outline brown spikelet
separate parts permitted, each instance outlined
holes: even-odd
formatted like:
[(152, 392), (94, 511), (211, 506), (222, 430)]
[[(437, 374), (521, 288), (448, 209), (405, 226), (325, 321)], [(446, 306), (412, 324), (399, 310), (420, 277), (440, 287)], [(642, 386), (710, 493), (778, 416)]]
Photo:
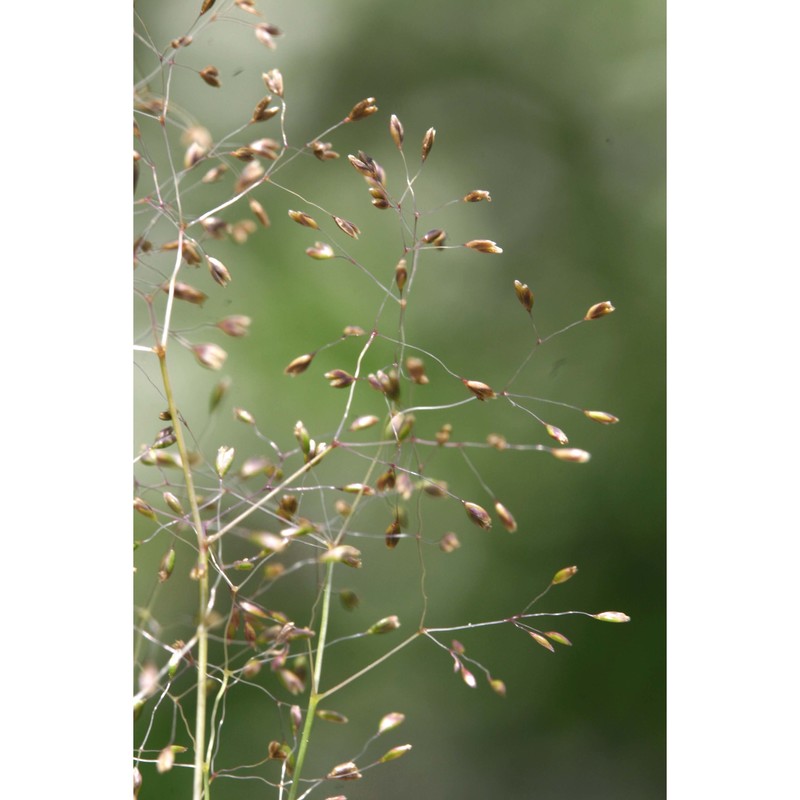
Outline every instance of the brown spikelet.
[(219, 71), (215, 66), (209, 65), (200, 71), (199, 75), (207, 84), (213, 87), (219, 88), (221, 85), (219, 78)]
[(483, 382), (471, 380), (462, 379), (462, 383), (480, 400), (492, 399), (497, 396), (493, 389)]
[(203, 0), (202, 7), (201, 5), (200, 15), (205, 14), (214, 4), (216, 0)]
[(289, 209), (288, 214), (290, 218), (299, 224), (314, 229), (318, 229), (319, 227), (318, 223), (311, 217), (303, 212)]
[(272, 96), (267, 96), (259, 101), (254, 110), (251, 120), (252, 123), (266, 121), (281, 111), (279, 107), (269, 107), (272, 100)]
[(407, 263), (405, 259), (400, 259), (395, 269), (395, 281), (401, 293), (407, 281), (408, 276)]
[(465, 247), (484, 253), (498, 254), (503, 252), (502, 248), (498, 246), (496, 242), (489, 240), (477, 239), (465, 243)]
[(527, 284), (524, 284), (517, 280), (514, 280), (514, 286), (515, 292), (520, 302), (529, 314), (531, 315), (534, 298), (532, 291), (529, 288)]
[(477, 202), (484, 201), (491, 202), (491, 197), (489, 192), (485, 190), (473, 190), (463, 197), (464, 202)]
[(434, 143), (436, 132), (434, 128), (430, 128), (424, 136), (422, 146), (422, 162), (425, 162), (431, 150)]
[(585, 314), (584, 320), (594, 320), (611, 313), (615, 310), (615, 308), (610, 301), (605, 301), (592, 305)]
[(485, 530), (490, 530), (492, 526), (491, 519), (488, 513), (480, 506), (474, 503), (468, 502), (464, 502), (464, 507), (468, 517), (473, 523)]
[(334, 216), (333, 215), (333, 220), (340, 229), (349, 236), (355, 239), (359, 238), (360, 231), (356, 225), (344, 219)]
[(284, 97), (284, 87), (282, 73), (276, 68), (262, 74), (262, 77), (268, 90), (279, 97)]
[(402, 150), (404, 135), (404, 130), (400, 121), (396, 115), (392, 114), (390, 120), (390, 133), (395, 144), (399, 150)]
[(375, 104), (376, 101), (374, 97), (369, 97), (362, 100), (353, 107), (348, 115), (344, 120), (348, 122), (357, 121), (377, 112), (378, 108)]
[(584, 410), (583, 412), (585, 416), (594, 421), (604, 424), (615, 424), (620, 421), (616, 416), (602, 411)]
[(313, 360), (314, 354), (304, 354), (297, 357), (288, 364), (284, 370), (285, 374), (293, 376), (303, 373), (309, 366)]
[[(174, 297), (184, 301), (202, 306), (208, 297), (205, 293), (188, 284), (177, 281), (174, 285)], [(169, 283), (165, 283), (162, 288), (164, 292), (169, 292)]]
[(262, 205), (255, 199), (251, 198), (249, 201), (249, 206), (252, 212), (265, 228), (270, 226), (270, 220)]

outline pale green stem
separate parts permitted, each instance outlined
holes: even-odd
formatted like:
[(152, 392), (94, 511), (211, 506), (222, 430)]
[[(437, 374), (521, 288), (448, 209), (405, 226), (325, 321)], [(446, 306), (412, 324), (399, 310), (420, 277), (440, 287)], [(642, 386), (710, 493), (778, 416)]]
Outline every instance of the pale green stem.
[(322, 605), (318, 644), (312, 672), (312, 684), (306, 716), (301, 734), (300, 744), (295, 762), (291, 787), (288, 800), (296, 800), (302, 769), (309, 744), (311, 731), (316, 712), (317, 705), (322, 696), (318, 693), (322, 672), (322, 666), (329, 622), (330, 603), (334, 562), (327, 563), (322, 593)]
[(207, 608), (209, 597), (208, 562), (208, 547), (201, 518), (185, 440), (172, 390), (166, 363), (166, 349), (158, 345), (156, 351), (158, 356), (165, 393), (171, 418), (173, 422), (177, 446), (180, 454), (187, 495), (198, 543), (198, 561), (197, 565), (199, 598), (199, 609), (197, 631), (198, 652), (197, 657), (197, 703), (195, 721), (195, 754), (193, 784), (193, 800), (202, 800), (205, 786), (208, 800), (207, 766), (204, 760), (206, 708), (206, 679), (208, 664), (208, 631), (206, 623)]

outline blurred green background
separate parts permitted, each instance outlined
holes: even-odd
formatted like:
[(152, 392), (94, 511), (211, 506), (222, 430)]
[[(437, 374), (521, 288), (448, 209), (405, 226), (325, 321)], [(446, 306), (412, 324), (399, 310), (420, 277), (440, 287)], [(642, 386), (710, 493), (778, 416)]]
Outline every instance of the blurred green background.
[[(312, 761), (320, 771), (353, 755), (386, 711), (404, 711), (408, 721), (385, 746), (411, 741), (415, 749), (401, 761), (370, 771), (363, 781), (319, 791), (320, 798), (342, 791), (349, 798), (596, 798), (656, 798), (665, 796), (665, 10), (662, 3), (613, 2), (403, 3), (294, 1), (259, 4), (267, 20), (285, 31), (274, 52), (262, 47), (243, 26), (214, 24), (180, 54), (182, 63), (220, 68), (222, 89), (207, 87), (191, 70), (175, 70), (173, 92), (217, 138), (236, 128), (264, 93), (260, 73), (277, 66), (284, 75), (289, 140), (301, 145), (344, 116), (361, 97), (376, 96), (380, 112), (329, 137), (341, 160), (298, 159), (275, 179), (359, 226), (362, 239), (344, 242), (354, 256), (388, 283), (400, 253), (396, 218), (371, 207), (362, 181), (343, 156), (363, 148), (386, 168), (390, 187), (399, 185), (403, 170), (386, 128), (392, 112), (403, 121), (409, 157), (415, 159), (424, 131), (436, 127), (436, 144), (416, 186), (421, 208), (432, 208), (477, 188), (491, 190), (492, 204), (457, 205), (423, 220), (423, 229), (445, 227), (451, 242), (488, 237), (504, 247), (500, 257), (457, 250), (426, 253), (407, 319), (408, 341), (430, 350), (458, 373), (501, 387), (528, 352), (531, 328), (513, 293), (514, 278), (529, 284), (536, 296), (535, 319), (543, 336), (581, 317), (593, 302), (612, 300), (616, 314), (568, 332), (541, 349), (513, 388), (520, 392), (617, 414), (622, 422), (608, 428), (553, 406), (536, 409), (594, 455), (587, 465), (562, 464), (543, 454), (469, 451), (482, 477), (517, 517), (518, 533), (472, 528), (456, 503), (424, 503), (424, 534), (434, 541), (445, 529), (457, 530), (464, 546), (447, 557), (432, 546), (426, 552), (431, 626), (500, 618), (521, 610), (562, 566), (578, 564), (580, 575), (544, 598), (538, 610), (623, 610), (633, 618), (629, 625), (608, 625), (576, 617), (551, 624), (574, 642), (551, 655), (510, 626), (458, 635), (470, 654), (507, 683), (508, 696), (501, 700), (482, 682), (472, 691), (453, 673), (447, 653), (420, 641), (329, 701), (352, 723), (316, 729), (330, 763)], [(235, 276), (227, 290), (217, 292), (206, 273), (192, 281), (212, 296), (204, 308), (181, 308), (177, 321), (188, 327), (235, 312), (253, 317), (252, 334), (236, 342), (210, 331), (192, 339), (218, 342), (231, 353), (223, 371), (234, 383), (223, 417), (206, 428), (208, 394), (219, 375), (201, 370), (173, 347), (176, 385), (192, 387), (178, 402), (211, 456), (223, 442), (245, 454), (258, 451), (249, 428), (228, 422), (230, 405), (243, 406), (285, 448), (298, 417), (323, 440), (340, 417), (343, 397), (327, 387), (321, 373), (333, 367), (352, 368), (357, 343), (324, 351), (307, 374), (291, 380), (281, 370), (294, 357), (336, 338), (347, 323), (371, 328), (381, 294), (368, 279), (340, 262), (314, 262), (302, 253), (319, 236), (288, 221), (286, 208), (308, 208), (280, 190), (260, 188), (256, 195), (274, 221), (241, 248), (224, 241), (208, 247)], [(409, 633), (419, 612), (418, 567), (410, 541), (389, 553), (379, 541), (350, 583), (363, 596), (361, 608), (334, 621), (337, 634), (360, 630), (386, 614), (399, 614)], [(551, 443), (529, 417), (497, 401), (419, 418), (420, 432), (430, 435), (445, 421), (453, 421), (458, 437), (478, 441), (494, 430), (514, 441)], [(232, 693), (227, 718), (247, 721), (226, 726), (219, 763), (257, 760), (271, 737), (267, 705)], [(163, 45), (189, 28), (200, 3), (146, 1), (135, 5), (153, 39)], [(136, 445), (151, 439), (163, 402), (146, 382), (137, 372)], [(463, 462), (454, 457), (436, 464), (454, 492), (488, 507), (492, 504)], [(388, 638), (332, 652), (331, 674), (345, 675), (397, 640)], [(183, 796), (187, 771), (144, 786), (141, 798)], [(262, 784), (215, 781), (214, 798), (268, 797)], [(193, 601), (175, 582), (159, 599), (191, 612)], [(464, 396), (445, 381), (417, 399), (456, 400)], [(135, 79), (152, 69), (152, 59), (136, 46)], [(189, 213), (206, 209), (202, 190), (185, 198)], [(138, 557), (140, 575), (163, 553), (157, 548)], [(141, 578), (136, 602), (145, 603), (151, 584)], [(274, 119), (255, 134), (276, 136)], [(250, 215), (244, 208), (224, 216), (231, 221)]]

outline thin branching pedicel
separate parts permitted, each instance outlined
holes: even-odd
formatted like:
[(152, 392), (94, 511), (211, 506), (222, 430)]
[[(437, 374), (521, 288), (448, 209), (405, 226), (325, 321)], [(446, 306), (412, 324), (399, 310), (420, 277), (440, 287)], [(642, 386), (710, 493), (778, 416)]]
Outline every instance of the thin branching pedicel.
[[(134, 345), (142, 406), (155, 397), (159, 409), (140, 432), (135, 464), (136, 572), (134, 793), (179, 770), (193, 776), (184, 796), (207, 800), (238, 779), (256, 780), (261, 795), (288, 800), (326, 795), (411, 752), (412, 744), (390, 739), (406, 717), (402, 711), (386, 710), (356, 753), (325, 752), (326, 769), (309, 772), (316, 726), (352, 724), (328, 700), (417, 641), (442, 654), (466, 685), (506, 695), (507, 686), (452, 635), (465, 630), (501, 625), (552, 652), (572, 644), (551, 620), (575, 614), (607, 622), (627, 622), (627, 615), (617, 611), (540, 613), (531, 610), (541, 597), (577, 574), (574, 565), (558, 571), (536, 598), (522, 597), (517, 612), (442, 626), (429, 621), (447, 616), (448, 608), (429, 608), (425, 563), (499, 535), (524, 535), (525, 531), (471, 455), (482, 450), (548, 454), (560, 461), (582, 465), (591, 457), (561, 430), (560, 416), (613, 426), (616, 415), (531, 395), (524, 387), (526, 368), (543, 345), (579, 325), (596, 322), (616, 310), (609, 300), (596, 303), (554, 333), (542, 336), (535, 321), (534, 292), (521, 279), (508, 286), (505, 313), (517, 313), (531, 325), (522, 360), (513, 375), (463, 375), (409, 323), (408, 308), (425, 307), (426, 294), (418, 288), (433, 252), (455, 250), (468, 262), (504, 254), (501, 246), (487, 237), (455, 242), (423, 212), (417, 182), (422, 170), (435, 169), (435, 128), (414, 134), (392, 113), (386, 125), (375, 98), (342, 98), (342, 116), (295, 143), (287, 134), (289, 76), (275, 68), (245, 77), (254, 100), (237, 127), (216, 140), (202, 122), (214, 106), (185, 108), (173, 81), (178, 71), (192, 70), (213, 104), (231, 85), (223, 65), (194, 66), (186, 51), (198, 51), (220, 26), (232, 25), (251, 46), (273, 51), (283, 32), (251, 0), (207, 1), (188, 6), (187, 27), (165, 45), (152, 40), (146, 19), (135, 18), (140, 77), (134, 88), (134, 292), (139, 314)], [(321, 341), (305, 341), (309, 328), (298, 327), (295, 356), (280, 369), (261, 369), (269, 395), (283, 394), (299, 407), (303, 393), (326, 393), (339, 421), (325, 429), (312, 417), (282, 427), (239, 405), (230, 376), (207, 380), (239, 358), (238, 342), (263, 322), (237, 310), (239, 276), (246, 274), (248, 241), (259, 232), (276, 236), (265, 203), (280, 220), (309, 238), (287, 271), (310, 257), (359, 292), (364, 285), (379, 295), (367, 330), (344, 320)], [(292, 190), (292, 164), (309, 156), (322, 173), (338, 161), (337, 132), (357, 122), (366, 142), (389, 135), (398, 163), (384, 167), (363, 149), (347, 156), (349, 186), (367, 210), (400, 231), (400, 250), (378, 264), (357, 254), (368, 227)], [(376, 569), (385, 550), (416, 549), (418, 566), (407, 584), (421, 611), (413, 622), (389, 613), (358, 629), (346, 617), (362, 600), (346, 583), (358, 571)], [(237, 723), (232, 695), (268, 707), (260, 758), (239, 762), (220, 742)], [(502, 403), (529, 423), (530, 438), (514, 442), (492, 429), (494, 412)], [(458, 530), (429, 529), (421, 522), (429, 500), (458, 509)], [(473, 413), (487, 431), (480, 441), (465, 440), (450, 417), (456, 409)], [(442, 452), (459, 456), (474, 482), (434, 472)], [(309, 579), (315, 590), (305, 607), (282, 608), (286, 585), (303, 598)], [(326, 668), (329, 658), (346, 650), (350, 672), (332, 681)], [(376, 637), (388, 644), (377, 658), (360, 657), (359, 640)], [(493, 201), (487, 189), (471, 189), (452, 203), (481, 204)], [(222, 294), (231, 302), (224, 315), (203, 316)], [(208, 395), (207, 411), (183, 414), (203, 392)], [(303, 312), (304, 292), (279, 298)], [(191, 596), (192, 614), (180, 605)]]

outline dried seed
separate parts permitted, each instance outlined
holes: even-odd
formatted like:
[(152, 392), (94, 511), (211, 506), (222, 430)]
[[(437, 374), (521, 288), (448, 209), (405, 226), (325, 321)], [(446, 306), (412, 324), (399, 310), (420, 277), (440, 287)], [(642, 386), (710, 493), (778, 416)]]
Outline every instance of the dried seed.
[(391, 549), (395, 548), (400, 540), (401, 528), (399, 521), (395, 518), (386, 529), (385, 534), (385, 542), (387, 547)]
[(421, 241), (426, 244), (431, 244), (437, 247), (442, 247), (446, 238), (446, 232), (440, 229), (434, 229), (429, 231), (421, 237)]
[(275, 161), (278, 157), (278, 152), (281, 148), (281, 144), (275, 140), (267, 137), (253, 141), (248, 147), (251, 152), (264, 158)]
[(201, 8), (200, 15), (205, 14), (214, 4), (216, 0), (203, 0)]

